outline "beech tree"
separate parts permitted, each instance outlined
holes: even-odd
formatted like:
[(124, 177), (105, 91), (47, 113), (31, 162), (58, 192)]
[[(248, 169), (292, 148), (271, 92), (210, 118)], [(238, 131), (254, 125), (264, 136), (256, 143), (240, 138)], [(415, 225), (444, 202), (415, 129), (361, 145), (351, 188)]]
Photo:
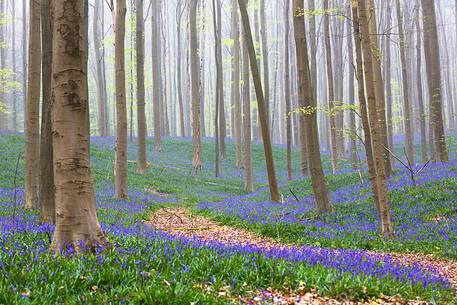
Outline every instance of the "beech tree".
[(52, 49), (52, 120), (54, 164), (56, 195), (56, 226), (52, 242), (50, 247), (53, 252), (59, 252), (61, 248), (72, 246), (78, 251), (89, 249), (98, 244), (106, 244), (106, 239), (97, 219), (95, 201), (95, 195), (89, 157), (89, 129), (87, 123), (88, 104), (87, 87), (86, 47), (85, 43), (87, 35), (83, 26), (84, 6), (84, 0), (51, 0), (53, 40)]
[(125, 0), (116, 0), (116, 7), (114, 7), (113, 0), (111, 2), (111, 9), (114, 13), (115, 21), (115, 64), (116, 76), (115, 80), (116, 86), (116, 116), (117, 120), (116, 125), (116, 137), (115, 160), (115, 167), (114, 171), (115, 181), (115, 195), (117, 199), (124, 199), (128, 197), (127, 157), (127, 117), (125, 79), (125, 51), (124, 47), (125, 31), (125, 18), (127, 9)]
[(280, 198), (277, 183), (272, 150), (267, 110), (262, 88), (261, 80), (257, 62), (254, 44), (250, 27), (249, 18), (247, 11), (245, 0), (238, 0), (247, 48), (249, 56), (249, 60), (256, 94), (257, 99), (258, 113), (262, 135), (268, 178), (268, 181), (270, 190), (271, 200), (277, 202)]
[(401, 8), (399, 0), (395, 0), (396, 2), (397, 19), (398, 23), (399, 39), (401, 64), (402, 76), (403, 98), (404, 108), (404, 115), (403, 119), (404, 123), (405, 139), (406, 153), (407, 161), (414, 165), (414, 151), (413, 142), (414, 142), (412, 130), (412, 118), (411, 114), (409, 82), (408, 77), (407, 70), (405, 36), (403, 28), (403, 20)]
[(161, 5), (161, 1), (157, 0), (152, 3), (153, 7), (151, 12), (152, 24), (152, 64), (153, 86), (153, 105), (154, 139), (154, 144), (155, 150), (159, 151), (162, 149), (161, 142), (161, 131), (162, 121), (161, 112), (163, 99), (162, 92), (162, 86), (161, 63), (160, 34), (160, 23)]
[(146, 144), (147, 128), (145, 106), (145, 95), (144, 72), (144, 23), (143, 8), (144, 0), (136, 0), (135, 4), (136, 14), (136, 61), (137, 83), (137, 117), (138, 139), (138, 172), (143, 175), (146, 170)]
[(41, 0), (41, 15), (42, 49), (42, 98), (43, 96), (42, 107), (41, 134), (40, 151), (39, 195), (40, 215), (40, 222), (45, 223), (55, 223), (55, 197), (54, 178), (53, 157), (52, 120), (51, 106), (52, 90), (51, 86), (52, 76), (52, 35), (50, 9), (50, 0)]
[(28, 84), (27, 99), (27, 104), (25, 114), (25, 127), (26, 135), (25, 158), (25, 174), (24, 178), (25, 190), (25, 208), (32, 209), (38, 208), (38, 194), (39, 154), (39, 109), (41, 81), (41, 42), (40, 38), (41, 28), (41, 7), (39, 1), (30, 0), (30, 24), (29, 29), (28, 76), (27, 80)]
[[(317, 104), (314, 98), (310, 74), (307, 41), (304, 24), (304, 0), (293, 0), (293, 13), (294, 35), (296, 47), (296, 56), (298, 91), (298, 97), (300, 105), (306, 114), (305, 126), (307, 131), (306, 137), (311, 176), (313, 189), (316, 200), (317, 208), (319, 213), (332, 212), (334, 208), (331, 202), (323, 171), (321, 160), (318, 133), (316, 108)], [(301, 113), (300, 116), (305, 116), (305, 113)]]
[(202, 163), (201, 158), (201, 145), (200, 122), (200, 109), (199, 86), (200, 80), (198, 64), (198, 46), (196, 14), (198, 2), (198, 0), (190, 0), (189, 24), (190, 30), (190, 67), (191, 81), (192, 127), (193, 149), (193, 165), (197, 176), (200, 172)]
[(94, 6), (93, 30), (94, 34), (93, 36), (95, 53), (96, 67), (97, 98), (98, 112), (98, 131), (100, 136), (107, 136), (107, 125), (105, 120), (106, 116), (106, 91), (104, 77), (103, 61), (104, 61), (102, 42), (103, 42), (103, 31), (100, 31), (100, 25), (101, 15), (104, 15), (103, 8), (103, 0), (96, 0)]
[(437, 160), (444, 162), (448, 161), (448, 154), (445, 139), (442, 106), (442, 86), (440, 66), (440, 58), (436, 18), (435, 5), (433, 0), (421, 0), (423, 14), (424, 42), (425, 58), (427, 70), (427, 75), (429, 92), (430, 110), (430, 126), (433, 133), (433, 142), (430, 138), (430, 146), (435, 146), (436, 156)]

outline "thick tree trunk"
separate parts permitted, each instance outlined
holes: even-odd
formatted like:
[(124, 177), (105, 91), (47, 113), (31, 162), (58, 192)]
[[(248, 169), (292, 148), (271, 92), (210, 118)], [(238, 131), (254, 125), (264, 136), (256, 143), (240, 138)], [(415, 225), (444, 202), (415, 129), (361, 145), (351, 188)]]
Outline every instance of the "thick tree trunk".
[(25, 207), (29, 209), (34, 209), (38, 207), (38, 192), (39, 158), (39, 110), (40, 96), (41, 74), (41, 42), (40, 38), (41, 28), (40, 24), (41, 12), (41, 1), (31, 0), (30, 5), (29, 47), (28, 60), (29, 64), (28, 71), (28, 81), (27, 104), (25, 116), (26, 132), (25, 163)]
[(50, 9), (50, 0), (41, 0), (41, 19), (42, 41), (42, 85), (43, 83), (42, 94), (43, 98), (42, 107), (41, 135), (40, 150), (39, 198), (40, 204), (40, 223), (55, 223), (55, 193), (54, 180), (53, 157), (52, 144), (53, 146), (52, 135), (51, 100), (52, 96), (51, 81), (52, 69), (51, 71), (52, 59), (52, 35)]
[(98, 132), (100, 136), (107, 136), (107, 130), (106, 132), (107, 125), (105, 120), (106, 116), (106, 92), (103, 72), (103, 65), (102, 63), (104, 59), (102, 52), (102, 35), (100, 31), (100, 15), (104, 14), (103, 9), (103, 0), (96, 0), (94, 6), (94, 15), (93, 26), (94, 36), (93, 34), (94, 43), (96, 66), (97, 99), (98, 111)]
[(144, 174), (146, 170), (146, 141), (147, 131), (145, 107), (145, 95), (144, 72), (144, 21), (143, 10), (144, 0), (136, 0), (136, 41), (137, 87), (137, 114), (138, 142), (138, 171), (140, 174)]
[(251, 68), (256, 95), (257, 99), (258, 113), (262, 135), (266, 163), (271, 200), (277, 202), (280, 200), (275, 172), (273, 155), (272, 150), (267, 110), (262, 88), (261, 79), (256, 58), (256, 54), (247, 12), (246, 4), (244, 0), (239, 0), (238, 2), (240, 7), (241, 17), (249, 56), (249, 60)]
[(153, 110), (154, 144), (155, 150), (161, 151), (161, 132), (162, 120), (161, 116), (162, 98), (162, 88), (161, 81), (162, 77), (161, 72), (161, 60), (160, 25), (161, 4), (161, 0), (153, 1), (151, 14), (152, 18), (152, 63), (153, 85)]
[(116, 115), (117, 119), (116, 136), (115, 161), (115, 195), (117, 199), (123, 199), (128, 197), (127, 157), (127, 118), (126, 97), (125, 74), (125, 51), (124, 47), (125, 31), (126, 1), (124, 0), (117, 0), (116, 4), (115, 23), (115, 48), (116, 98)]
[(82, 0), (68, 0), (64, 2), (60, 0), (52, 0), (51, 4), (53, 27), (52, 104), (52, 113), (54, 168), (56, 192), (56, 226), (51, 247), (52, 252), (58, 252), (65, 247), (74, 247), (79, 251), (91, 248), (97, 244), (105, 244), (106, 240), (97, 219), (95, 203), (95, 195), (90, 167), (88, 138), (89, 138), (87, 122), (88, 103), (87, 98), (85, 56), (86, 50), (84, 37), (87, 37), (87, 32), (83, 31), (83, 21), (84, 9)]
[[(303, 13), (304, 5), (303, 0), (293, 0), (293, 10), (294, 34), (296, 46), (296, 56), (298, 75), (298, 95), (300, 107), (307, 109), (313, 109), (305, 121), (307, 133), (306, 137), (313, 189), (316, 200), (317, 208), (319, 213), (324, 213), (333, 211), (334, 209), (329, 197), (328, 188), (325, 179), (322, 167), (320, 152), (317, 123), (317, 114), (314, 108), (316, 107), (316, 100), (314, 99), (309, 66), (308, 52)], [(304, 114), (299, 115), (304, 116)]]
[(190, 20), (189, 27), (190, 25), (190, 53), (191, 87), (192, 113), (192, 126), (193, 148), (193, 166), (197, 177), (201, 169), (202, 162), (201, 157), (201, 144), (200, 121), (200, 108), (199, 85), (200, 80), (198, 64), (199, 61), (198, 56), (198, 46), (196, 14), (198, 2), (198, 0), (190, 0), (190, 15), (189, 13)]
[[(244, 159), (245, 181), (245, 191), (249, 193), (254, 190), (253, 181), (252, 156), (252, 134), (251, 111), (250, 86), (250, 78), (249, 59), (248, 48), (246, 40), (246, 35), (243, 28), (243, 48), (242, 50), (243, 62), (243, 116), (242, 120), (243, 126), (243, 137)], [(246, 5), (248, 4), (248, 0), (246, 0)]]
[(432, 128), (434, 133), (434, 142), (430, 142), (430, 146), (435, 145), (436, 155), (439, 161), (444, 162), (448, 161), (448, 154), (446, 146), (442, 110), (442, 89), (440, 65), (440, 56), (436, 20), (435, 5), (433, 0), (421, 0), (422, 5), (425, 49), (425, 55), (428, 72), (428, 76), (429, 92), (431, 115), (430, 119)]
[[(378, 206), (381, 222), (381, 230), (384, 235), (392, 235), (393, 229), (387, 195), (387, 190), (384, 153), (385, 149), (383, 143), (381, 133), (382, 133), (381, 120), (377, 117), (380, 113), (377, 107), (379, 104), (376, 99), (375, 78), (373, 70), (373, 66), (372, 42), (369, 37), (370, 33), (368, 26), (368, 10), (366, 6), (365, 0), (353, 1), (353, 5), (358, 6), (359, 15), (358, 19), (361, 31), (362, 49), (364, 61), (365, 83), (368, 100), (368, 113), (373, 146), (374, 160), (376, 170), (378, 197), (379, 202)], [(375, 18), (372, 14), (370, 17)], [(371, 22), (375, 22), (373, 19)]]
[(285, 47), (284, 52), (284, 95), (286, 114), (286, 134), (287, 156), (287, 165), (288, 179), (291, 180), (292, 178), (292, 141), (291, 137), (292, 133), (291, 122), (291, 111), (290, 76), (289, 42), (290, 28), (290, 0), (285, 0), (284, 11), (284, 22), (285, 26), (284, 33), (284, 43)]
[(409, 163), (414, 164), (414, 146), (413, 148), (414, 140), (412, 131), (411, 120), (412, 122), (410, 99), (410, 90), (407, 69), (406, 50), (405, 37), (403, 29), (403, 19), (399, 0), (395, 0), (396, 2), (396, 6), (398, 26), (399, 35), (400, 53), (402, 73), (402, 85), (403, 89), (404, 109), (404, 113), (403, 117), (404, 123), (405, 140), (406, 150), (406, 156)]
[(334, 174), (338, 169), (338, 158), (337, 133), (336, 118), (335, 105), (333, 75), (332, 59), (332, 55), (330, 34), (329, 11), (328, 0), (323, 0), (324, 10), (324, 24), (325, 46), (327, 69), (328, 97), (328, 108), (329, 114), (331, 139), (332, 153), (332, 169)]

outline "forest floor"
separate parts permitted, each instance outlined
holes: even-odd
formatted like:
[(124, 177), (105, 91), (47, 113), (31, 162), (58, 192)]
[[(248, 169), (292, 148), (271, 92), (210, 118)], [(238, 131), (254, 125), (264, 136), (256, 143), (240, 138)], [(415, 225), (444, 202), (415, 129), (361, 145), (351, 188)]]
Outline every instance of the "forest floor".
[[(0, 272), (0, 304), (108, 304), (424, 304), (457, 304), (455, 285), (457, 271), (457, 142), (449, 140), (452, 161), (444, 164), (430, 164), (412, 181), (405, 170), (398, 166), (389, 181), (389, 197), (396, 234), (388, 240), (379, 233), (379, 221), (373, 203), (366, 173), (352, 170), (347, 160), (341, 160), (339, 172), (332, 175), (330, 155), (324, 151), (322, 156), (327, 180), (336, 212), (326, 215), (316, 215), (310, 178), (299, 178), (298, 170), (294, 171), (295, 180), (287, 181), (286, 149), (276, 144), (273, 149), (281, 195), (281, 204), (269, 201), (262, 145), (253, 144), (255, 192), (247, 195), (243, 189), (243, 171), (235, 168), (234, 144), (227, 142), (227, 157), (221, 163), (221, 177), (214, 178), (214, 143), (208, 139), (203, 140), (203, 171), (195, 178), (192, 166), (192, 147), (190, 139), (164, 138), (161, 152), (153, 150), (153, 141), (148, 139), (148, 160), (150, 167), (145, 175), (136, 174), (136, 145), (128, 143), (129, 200), (115, 200), (113, 186), (114, 138), (93, 137), (91, 141), (92, 171), (96, 187), (98, 216), (103, 229), (115, 247), (81, 255), (68, 254), (56, 258), (47, 251), (54, 227), (39, 223), (38, 212), (22, 209), (23, 160), (20, 156), (24, 146), (24, 137), (20, 134), (0, 134)], [(298, 169), (299, 153), (293, 150), (293, 168)], [(401, 154), (401, 139), (397, 139), (397, 152)]]

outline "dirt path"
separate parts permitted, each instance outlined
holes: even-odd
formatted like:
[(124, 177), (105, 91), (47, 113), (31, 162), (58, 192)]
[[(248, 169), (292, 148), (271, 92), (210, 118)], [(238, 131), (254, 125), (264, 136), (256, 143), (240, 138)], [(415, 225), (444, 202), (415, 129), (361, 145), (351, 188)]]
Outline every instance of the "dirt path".
[[(193, 215), (187, 210), (183, 208), (165, 208), (159, 210), (153, 214), (147, 224), (157, 229), (165, 231), (175, 236), (190, 237), (195, 237), (204, 241), (214, 241), (221, 242), (228, 245), (253, 245), (268, 249), (292, 249), (292, 245), (283, 244), (266, 237), (263, 237), (251, 232), (228, 226), (221, 225), (213, 221), (201, 216)], [(262, 304), (267, 300), (275, 304), (332, 304), (336, 305), (343, 304), (347, 305), (358, 304), (426, 304), (425, 302), (411, 301), (404, 301), (393, 298), (386, 298), (365, 303), (358, 303), (342, 301), (321, 297), (314, 293), (291, 294), (287, 295), (282, 292), (272, 291), (263, 291), (261, 295), (249, 300), (240, 300), (244, 303), (251, 304)], [(434, 272), (446, 278), (455, 286), (457, 286), (457, 262), (436, 259), (430, 255), (414, 254), (389, 254), (382, 254), (389, 256), (400, 263), (405, 265), (416, 264), (427, 269), (432, 268)], [(373, 254), (379, 255), (381, 253), (373, 252)]]

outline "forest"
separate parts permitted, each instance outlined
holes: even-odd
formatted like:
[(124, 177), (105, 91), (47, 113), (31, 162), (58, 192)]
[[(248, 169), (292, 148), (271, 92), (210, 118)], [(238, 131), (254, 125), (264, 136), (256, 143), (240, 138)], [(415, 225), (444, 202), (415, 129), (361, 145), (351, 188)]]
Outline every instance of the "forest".
[(0, 304), (269, 304), (398, 305), (457, 304), (457, 48), (457, 0), (0, 0)]

